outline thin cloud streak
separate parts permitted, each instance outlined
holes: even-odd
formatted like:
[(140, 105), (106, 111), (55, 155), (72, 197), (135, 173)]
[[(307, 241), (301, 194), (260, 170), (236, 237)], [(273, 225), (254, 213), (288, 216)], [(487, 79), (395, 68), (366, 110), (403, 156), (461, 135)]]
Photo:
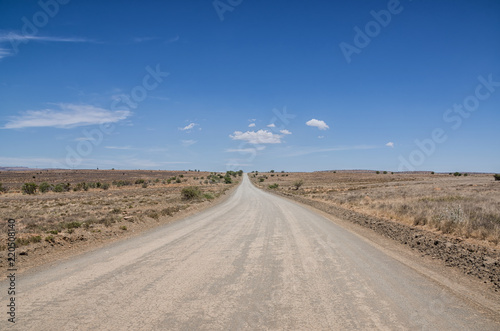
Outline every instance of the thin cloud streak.
[(35, 110), (29, 110), (23, 113), (19, 116), (13, 116), (8, 123), (4, 125), (3, 129), (17, 129), (33, 127), (50, 127), (63, 128), (67, 129), (82, 126), (110, 123), (114, 123), (125, 119), (133, 114), (129, 111), (112, 111), (89, 105), (85, 105), (65, 104), (61, 103), (58, 110), (51, 109)]

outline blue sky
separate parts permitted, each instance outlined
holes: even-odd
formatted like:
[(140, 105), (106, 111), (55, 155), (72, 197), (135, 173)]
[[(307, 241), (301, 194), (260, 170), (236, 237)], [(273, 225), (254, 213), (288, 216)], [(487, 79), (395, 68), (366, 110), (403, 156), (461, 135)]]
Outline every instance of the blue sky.
[(0, 2), (0, 166), (140, 169), (265, 170), (308, 171), (334, 169), (469, 171), (500, 172), (499, 138), (500, 102), (500, 1), (246, 1), (97, 1), (67, 0), (25, 1), (5, 0)]

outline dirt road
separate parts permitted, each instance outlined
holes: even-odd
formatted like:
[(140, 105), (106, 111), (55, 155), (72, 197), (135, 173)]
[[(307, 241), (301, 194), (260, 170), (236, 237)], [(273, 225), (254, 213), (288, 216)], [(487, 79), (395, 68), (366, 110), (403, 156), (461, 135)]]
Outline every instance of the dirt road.
[(256, 189), (244, 175), (243, 182), (230, 198), (223, 203), (199, 214), (81, 256), (21, 275), (17, 280), (16, 307), (16, 324), (7, 322), (7, 282), (1, 282), (2, 330), (228, 330), (251, 329), (326, 330), (370, 329), (409, 330), (500, 330), (498, 311), (483, 309), (449, 290), (326, 218), (292, 202)]

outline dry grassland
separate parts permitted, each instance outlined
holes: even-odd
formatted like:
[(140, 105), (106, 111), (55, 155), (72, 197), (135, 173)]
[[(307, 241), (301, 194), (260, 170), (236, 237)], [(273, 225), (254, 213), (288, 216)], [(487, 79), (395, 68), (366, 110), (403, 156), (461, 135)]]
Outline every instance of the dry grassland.
[[(251, 179), (259, 186), (285, 193), (304, 197), (308, 199), (320, 201), (346, 208), (364, 214), (423, 228), (427, 230), (470, 240), (491, 246), (497, 246), (500, 242), (500, 184), (491, 174), (469, 174), (465, 176), (455, 176), (447, 174), (406, 174), (347, 172), (315, 172), (313, 173), (266, 173), (250, 174)], [(296, 184), (303, 183), (298, 189)]]

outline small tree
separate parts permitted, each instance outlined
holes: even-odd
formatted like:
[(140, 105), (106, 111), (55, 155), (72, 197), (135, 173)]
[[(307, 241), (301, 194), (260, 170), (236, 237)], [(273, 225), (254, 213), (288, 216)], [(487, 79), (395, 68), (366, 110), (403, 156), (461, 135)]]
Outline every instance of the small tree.
[(376, 171), (376, 174), (380, 174), (380, 171)]
[(494, 177), (496, 181), (500, 181), (500, 174), (495, 174)]
[(295, 181), (293, 184), (293, 185), (297, 191), (304, 183), (303, 180), (297, 180), (299, 181)]
[(225, 184), (231, 184), (232, 182), (232, 180), (230, 176), (225, 176), (224, 178)]
[(22, 187), (22, 189), (23, 193), (28, 194), (35, 194), (38, 187), (35, 183), (25, 183)]
[(387, 174), (387, 171), (384, 171), (383, 174)]
[(274, 173), (274, 170), (270, 170), (270, 173)]
[(183, 198), (183, 199), (188, 200), (196, 199), (200, 197), (201, 197), (202, 193), (198, 186), (190, 186), (182, 189), (181, 194)]

